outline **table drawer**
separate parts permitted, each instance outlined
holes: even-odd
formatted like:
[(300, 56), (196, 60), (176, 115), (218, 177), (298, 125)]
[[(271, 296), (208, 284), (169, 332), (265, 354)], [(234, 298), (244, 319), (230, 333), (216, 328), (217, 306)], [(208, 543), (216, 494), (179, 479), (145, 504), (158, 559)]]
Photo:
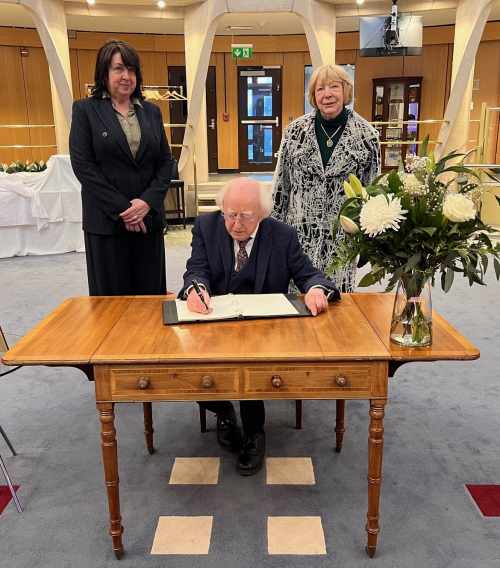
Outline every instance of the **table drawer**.
[(261, 395), (270, 395), (275, 394), (277, 398), (284, 395), (300, 398), (317, 398), (322, 394), (329, 398), (335, 398), (335, 394), (341, 395), (341, 393), (351, 395), (355, 398), (369, 395), (372, 389), (372, 384), (377, 375), (377, 369), (369, 364), (356, 363), (352, 364), (328, 365), (278, 366), (246, 369), (244, 375), (244, 390), (246, 394)]
[(159, 367), (139, 368), (131, 367), (127, 368), (111, 368), (110, 373), (111, 391), (113, 398), (126, 397), (138, 400), (142, 398), (161, 397), (174, 400), (178, 398), (192, 399), (206, 399), (207, 395), (219, 395), (219, 397), (232, 395), (236, 396), (239, 389), (239, 370), (235, 367), (221, 367), (217, 368), (209, 367)]

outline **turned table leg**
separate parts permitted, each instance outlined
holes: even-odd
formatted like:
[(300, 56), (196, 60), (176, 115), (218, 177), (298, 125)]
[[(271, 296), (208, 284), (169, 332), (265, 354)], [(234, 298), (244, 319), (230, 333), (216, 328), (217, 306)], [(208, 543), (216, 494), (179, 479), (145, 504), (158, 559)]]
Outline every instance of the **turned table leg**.
[(109, 533), (112, 537), (113, 549), (116, 557), (119, 559), (123, 556), (123, 549), (122, 538), (123, 528), (121, 521), (119, 495), (119, 486), (116, 433), (114, 425), (114, 403), (97, 403), (97, 407), (99, 414), (101, 425), (101, 444), (106, 486), (107, 490), (110, 521), (110, 526)]
[(336, 425), (335, 429), (336, 437), (336, 445), (335, 450), (338, 454), (342, 448), (343, 438), (345, 431), (345, 424), (344, 420), (345, 414), (345, 400), (336, 400)]
[(153, 454), (155, 451), (153, 443), (153, 436), (154, 428), (153, 430), (152, 409), (152, 402), (143, 402), (144, 420), (144, 431), (146, 444), (149, 454)]
[(379, 399), (375, 400), (370, 400), (370, 419), (368, 445), (368, 506), (366, 530), (367, 532), (367, 542), (366, 551), (369, 557), (373, 557), (375, 554), (379, 530), (379, 510), (382, 473), (383, 445), (384, 427), (383, 428), (384, 410), (387, 399)]

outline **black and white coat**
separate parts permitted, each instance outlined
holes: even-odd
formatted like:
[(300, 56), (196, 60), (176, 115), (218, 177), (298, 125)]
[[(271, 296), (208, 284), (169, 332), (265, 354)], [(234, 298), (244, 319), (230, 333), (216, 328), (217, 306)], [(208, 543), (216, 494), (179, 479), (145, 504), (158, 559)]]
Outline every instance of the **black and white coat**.
[[(303, 249), (317, 269), (324, 271), (332, 259), (333, 253), (338, 244), (344, 237), (343, 231), (339, 230), (336, 234), (332, 234), (332, 224), (338, 214), (345, 197), (343, 183), (351, 173), (356, 175), (364, 185), (369, 184), (380, 172), (380, 151), (378, 131), (354, 111), (350, 112), (345, 128), (326, 166), (323, 165), (315, 130), (315, 116), (317, 111), (315, 110), (291, 122), (283, 136), (273, 182), (274, 209), (272, 216), (296, 228)], [(350, 291), (354, 288), (355, 266), (346, 266), (335, 274), (333, 279), (338, 288)]]

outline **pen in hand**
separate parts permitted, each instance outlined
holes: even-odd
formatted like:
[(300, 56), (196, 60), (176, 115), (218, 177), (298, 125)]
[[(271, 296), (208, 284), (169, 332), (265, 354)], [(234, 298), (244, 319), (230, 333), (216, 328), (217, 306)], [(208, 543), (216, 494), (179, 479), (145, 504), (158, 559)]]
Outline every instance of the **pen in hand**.
[(201, 287), (199, 283), (195, 280), (193, 280), (192, 283), (194, 289), (199, 298), (203, 305), (206, 309), (207, 313), (210, 311), (206, 301)]

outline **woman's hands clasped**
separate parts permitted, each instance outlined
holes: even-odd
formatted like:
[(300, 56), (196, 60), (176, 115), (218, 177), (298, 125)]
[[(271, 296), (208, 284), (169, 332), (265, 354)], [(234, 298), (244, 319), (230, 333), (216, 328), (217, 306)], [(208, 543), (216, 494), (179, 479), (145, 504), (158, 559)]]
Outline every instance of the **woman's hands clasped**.
[(131, 200), (131, 206), (120, 214), (120, 216), (124, 223), (126, 230), (133, 232), (138, 232), (147, 233), (147, 229), (143, 220), (150, 210), (150, 206), (142, 199), (137, 198)]

